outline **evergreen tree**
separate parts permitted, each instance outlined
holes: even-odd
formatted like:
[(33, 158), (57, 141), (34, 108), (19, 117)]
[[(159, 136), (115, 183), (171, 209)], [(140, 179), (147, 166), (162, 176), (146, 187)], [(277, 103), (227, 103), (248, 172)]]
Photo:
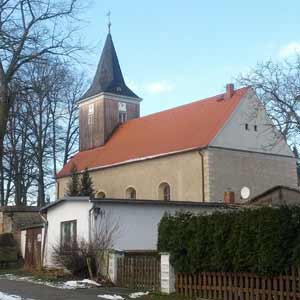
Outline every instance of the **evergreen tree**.
[(83, 173), (81, 178), (80, 193), (81, 196), (88, 196), (92, 198), (94, 195), (94, 191), (92, 178), (90, 176), (89, 172), (87, 168), (86, 167)]
[(80, 187), (79, 176), (77, 172), (77, 169), (75, 164), (73, 164), (71, 170), (71, 177), (69, 182), (68, 182), (66, 194), (69, 196), (78, 196), (80, 193)]

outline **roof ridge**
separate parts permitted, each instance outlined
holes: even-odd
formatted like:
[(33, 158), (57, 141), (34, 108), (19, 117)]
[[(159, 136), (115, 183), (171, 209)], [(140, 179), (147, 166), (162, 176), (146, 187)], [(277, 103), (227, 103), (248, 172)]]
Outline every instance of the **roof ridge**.
[[(195, 104), (199, 102), (204, 102), (216, 100), (219, 100), (219, 98), (224, 98), (225, 93), (220, 93), (222, 94), (217, 94), (217, 95), (205, 98), (196, 100), (192, 100), (192, 102), (191, 102), (177, 106), (160, 111), (156, 112), (137, 118), (129, 120), (120, 125), (121, 128), (124, 124), (124, 126), (129, 123), (140, 120), (140, 119), (144, 119), (148, 117), (154, 116), (162, 113), (175, 110), (179, 108), (186, 107)], [(249, 89), (251, 87), (247, 86), (235, 90), (234, 93), (238, 92), (245, 89)], [(230, 101), (230, 99), (229, 99), (225, 101)], [(233, 95), (232, 98), (234, 95), (233, 93)]]

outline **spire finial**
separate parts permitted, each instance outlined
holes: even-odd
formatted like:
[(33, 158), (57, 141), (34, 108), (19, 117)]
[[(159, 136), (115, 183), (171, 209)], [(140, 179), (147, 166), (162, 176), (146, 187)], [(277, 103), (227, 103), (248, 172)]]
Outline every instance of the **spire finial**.
[(108, 11), (106, 15), (107, 15), (108, 19), (108, 31), (110, 34), (111, 30), (111, 20), (110, 15), (111, 17), (111, 11)]

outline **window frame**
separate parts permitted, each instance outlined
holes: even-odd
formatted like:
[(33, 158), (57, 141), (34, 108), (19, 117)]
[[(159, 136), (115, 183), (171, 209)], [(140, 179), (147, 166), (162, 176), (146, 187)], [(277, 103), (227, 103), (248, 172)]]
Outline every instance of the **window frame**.
[[(96, 194), (97, 198), (101, 199), (105, 199), (106, 197), (106, 193), (104, 191), (100, 191)], [(101, 193), (103, 197), (100, 196)]]
[(126, 199), (134, 200), (137, 199), (137, 192), (135, 188), (131, 186), (132, 187), (128, 187), (126, 190)]
[[(67, 251), (73, 249), (73, 246), (76, 246), (77, 242), (77, 219), (72, 220), (64, 221), (60, 222), (60, 246), (63, 251)], [(71, 231), (71, 226), (70, 229), (70, 241), (68, 244), (63, 241), (64, 238), (63, 234), (64, 226), (67, 224), (74, 224), (73, 231), (72, 233)], [(72, 234), (73, 236), (73, 242), (72, 239)]]
[(171, 188), (170, 184), (166, 182), (161, 182), (158, 188), (158, 195), (159, 200), (166, 201), (171, 201)]

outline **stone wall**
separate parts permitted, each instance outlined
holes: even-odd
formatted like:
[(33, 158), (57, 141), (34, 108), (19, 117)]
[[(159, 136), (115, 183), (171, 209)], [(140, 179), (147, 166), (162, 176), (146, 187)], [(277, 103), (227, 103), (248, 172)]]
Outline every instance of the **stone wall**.
[(230, 190), (235, 193), (235, 199), (237, 202), (241, 201), (240, 196), (240, 190), (246, 185), (251, 191), (250, 199), (277, 185), (283, 185), (291, 187), (297, 187), (297, 180), (295, 160), (292, 158), (280, 156), (243, 151), (237, 151), (215, 148), (209, 148), (209, 175), (209, 201), (223, 201), (224, 197), (224, 192)]

